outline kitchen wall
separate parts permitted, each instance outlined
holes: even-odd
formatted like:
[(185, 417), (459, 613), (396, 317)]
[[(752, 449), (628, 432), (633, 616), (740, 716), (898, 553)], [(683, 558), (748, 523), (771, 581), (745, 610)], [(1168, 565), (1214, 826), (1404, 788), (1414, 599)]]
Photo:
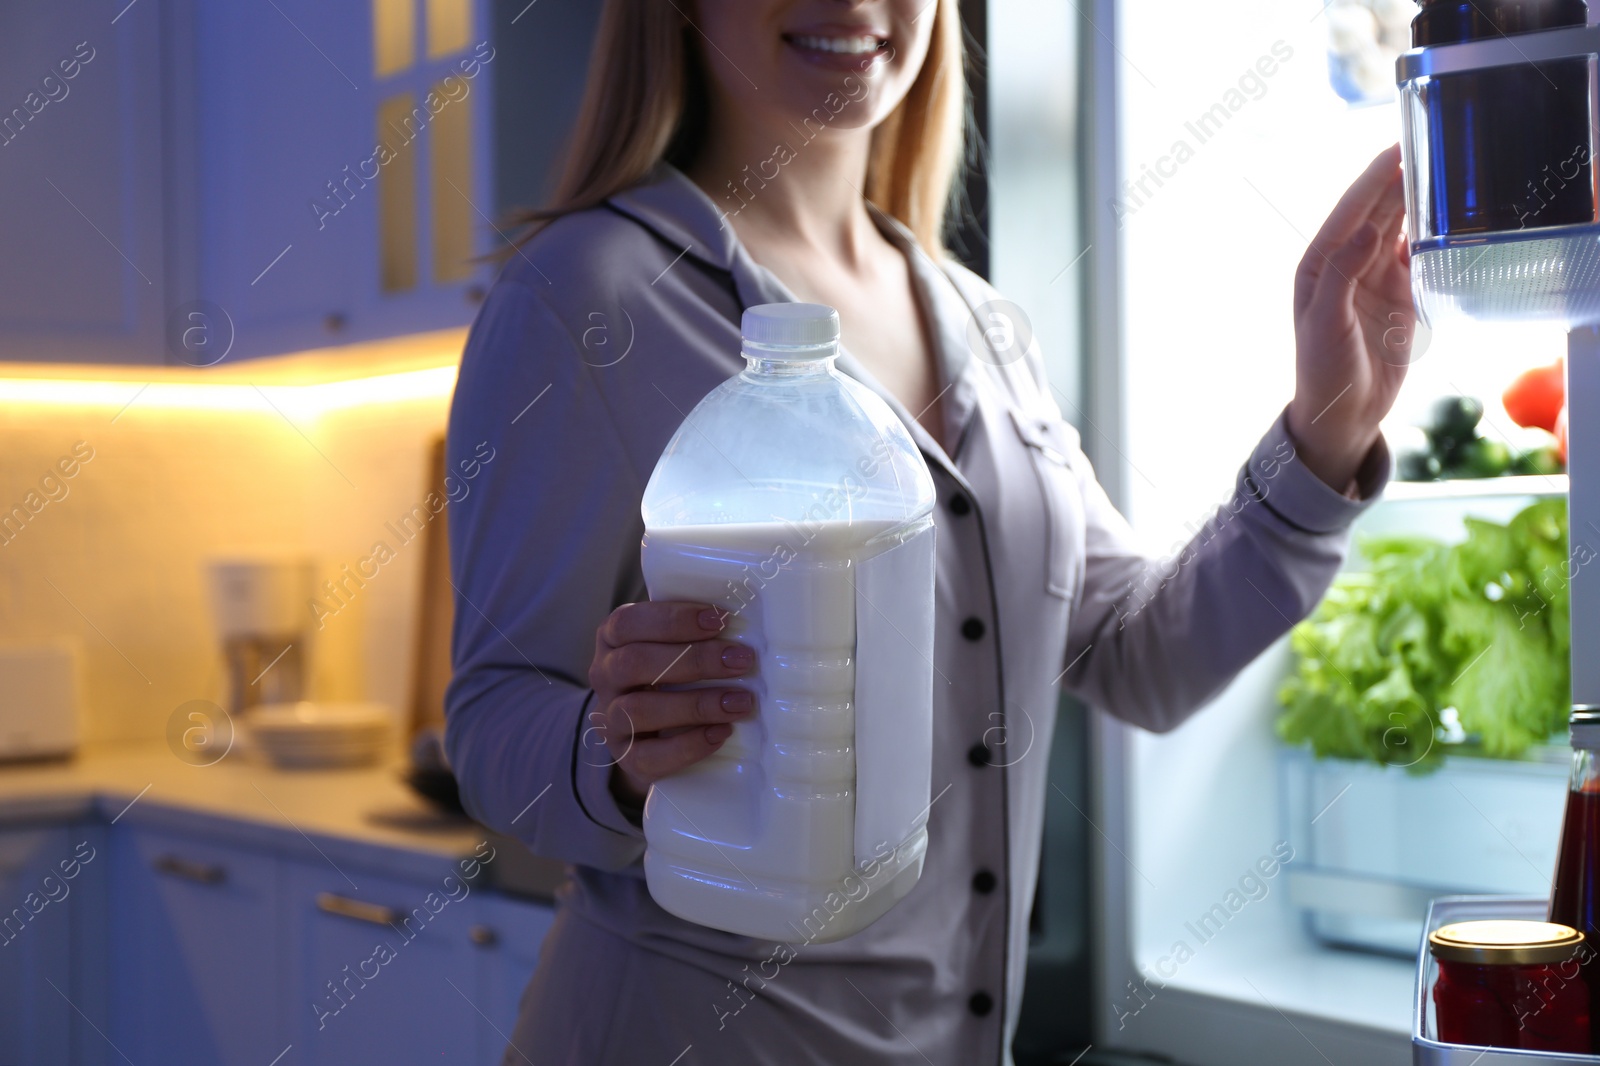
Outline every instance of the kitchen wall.
[(429, 443), (442, 432), (464, 331), (450, 331), (308, 360), (286, 372), (258, 364), (237, 375), (202, 378), (155, 370), (96, 379), (95, 368), (47, 371), (54, 378), (0, 372), (0, 517), (18, 504), (31, 514), (19, 533), (0, 527), (0, 645), (69, 637), (81, 646), (85, 739), (91, 742), (160, 739), (175, 708), (193, 698), (221, 701), (220, 660), (202, 564), (209, 555), (253, 547), (303, 549), (317, 561), (319, 583), (370, 555), (384, 541), (394, 554), (353, 596), (322, 599), (321, 626), (308, 605), (315, 697), (377, 699), (404, 713), (408, 699), (423, 541), (406, 542), (385, 526), (425, 499), (425, 460)]

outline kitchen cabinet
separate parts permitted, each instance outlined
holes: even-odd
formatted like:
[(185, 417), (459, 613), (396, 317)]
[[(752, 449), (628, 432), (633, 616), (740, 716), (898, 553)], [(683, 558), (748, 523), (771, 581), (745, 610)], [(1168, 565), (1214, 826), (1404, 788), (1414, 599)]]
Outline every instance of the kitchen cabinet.
[[(440, 1061), (498, 1063), (554, 910), (546, 903), (496, 895), (483, 888), (482, 874), (464, 881), (441, 861), (436, 879), (378, 873), (326, 840), (307, 856), (291, 843), (284, 850), (233, 841), (226, 826), (197, 834), (138, 823), (137, 816), (98, 838), (103, 888), (69, 931), (66, 908), (49, 909), (16, 940), (26, 954), (0, 953), (0, 1004), (28, 1004), (21, 1028), (0, 1021), (0, 1063), (99, 1063), (127, 1059), (181, 1066), (260, 1066), (292, 1048), (296, 1064)], [(59, 829), (0, 833), (0, 888), (19, 900), (81, 836)], [(100, 1033), (72, 1015), (44, 978), (77, 1000)], [(60, 1053), (68, 1046), (83, 1049), (68, 1061)]]
[(96, 827), (77, 824), (67, 826), (23, 827), (0, 830), (0, 965), (0, 1062), (25, 1066), (102, 1063), (107, 1048), (93, 1026), (105, 1023), (105, 985), (88, 951), (96, 935), (104, 929), (94, 913), (103, 902), (104, 841)]
[(330, 863), (295, 863), (287, 864), (288, 940), (294, 1039), (301, 1063), (337, 1066), (353, 1062), (471, 1061), (478, 1038), (480, 997), (475, 979), (474, 896), (458, 878), (441, 878), (438, 884), (406, 882), (355, 871), (339, 871)]
[(175, 249), (179, 257), (175, 297), (199, 327), (171, 355), (196, 365), (466, 324), (489, 281), (490, 266), (475, 261), (495, 240), (485, 221), (495, 212), (491, 180), (492, 64), (505, 59), (492, 42), (482, 0), (279, 0), (274, 4), (220, 5), (183, 0), (184, 51), (193, 61), (174, 72), (185, 88), (170, 95), (179, 131), (168, 179), (194, 207)]
[(477, 925), (471, 933), (477, 947), (479, 1003), (483, 1015), (480, 1019), (480, 1061), (486, 1064), (497, 1063), (511, 1036), (511, 1026), (516, 1019), (521, 997), (537, 965), (540, 946), (554, 919), (554, 911), (549, 905), (512, 897), (486, 894), (481, 899)]
[(111, 1032), (117, 1046), (134, 1062), (162, 1062), (174, 1066), (226, 1066), (270, 1062), (284, 1047), (284, 989), (280, 951), (283, 911), (276, 860), (267, 855), (187, 836), (130, 828), (112, 833)]
[[(598, 5), (568, 11), (484, 0), (288, 0), (246, 4), (175, 0), (136, 0), (111, 17), (91, 0), (66, 0), (0, 13), (0, 192), (14, 208), (0, 214), (0, 360), (146, 363), (199, 366), (469, 324), (496, 268), (479, 257), (505, 244), (498, 225), (510, 207), (537, 202), (575, 110)], [(504, 82), (520, 97), (500, 109), (496, 87)]]
[(290, 916), (292, 1036), (308, 1063), (348, 1063), (367, 1052), (389, 1062), (438, 1060), (499, 1064), (515, 1022), (520, 998), (537, 964), (540, 945), (555, 916), (550, 904), (483, 891), (481, 877), (469, 882), (450, 875), (433, 882), (404, 881), (349, 871), (356, 886), (329, 863), (286, 864)]
[(163, 333), (166, 255), (163, 189), (160, 3), (151, 0), (124, 8), (97, 0), (54, 0), (47, 4), (9, 4), (0, 9), (0, 205), (0, 358), (27, 361), (71, 360), (116, 363), (159, 361)]
[(339, 339), (360, 295), (362, 247), (370, 241), (370, 190), (332, 225), (317, 227), (310, 205), (329, 195), (325, 185), (372, 151), (365, 113), (371, 109), (363, 4), (280, 0), (270, 4), (218, 4), (180, 0), (170, 5), (174, 23), (171, 107), (175, 134), (168, 161), (168, 183), (188, 209), (172, 236), (175, 259), (173, 303), (183, 306), (189, 332), (167, 355), (172, 360), (203, 366), (249, 354), (325, 345)]
[(55, 855), (71, 855), (65, 829), (12, 831), (0, 835), (0, 891), (4, 891), (5, 911), (0, 920), (0, 1000), (7, 1004), (8, 1023), (0, 1028), (0, 1061), (44, 1062), (46, 1050), (68, 1044), (71, 1009), (66, 999), (50, 986), (65, 992), (70, 988), (70, 933), (66, 909), (49, 903), (43, 895), (42, 879), (53, 871)]

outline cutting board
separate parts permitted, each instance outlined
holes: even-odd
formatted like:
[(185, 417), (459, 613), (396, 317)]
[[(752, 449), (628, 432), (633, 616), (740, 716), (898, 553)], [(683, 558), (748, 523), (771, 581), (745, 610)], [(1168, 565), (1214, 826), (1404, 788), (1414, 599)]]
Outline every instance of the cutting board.
[[(453, 618), (453, 589), (449, 575), (448, 524), (449, 506), (424, 528), (423, 558), (412, 684), (409, 737), (429, 727), (444, 728), (444, 691), (451, 677), (450, 637)], [(426, 491), (441, 492), (445, 476), (445, 439), (440, 435), (428, 448)]]

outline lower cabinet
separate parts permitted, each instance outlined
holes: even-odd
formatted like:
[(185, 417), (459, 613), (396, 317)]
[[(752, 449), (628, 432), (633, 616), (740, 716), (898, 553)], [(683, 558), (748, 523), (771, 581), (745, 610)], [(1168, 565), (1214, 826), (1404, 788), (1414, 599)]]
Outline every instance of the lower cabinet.
[[(478, 948), (478, 985), (482, 998), (478, 1005), (483, 1013), (479, 1062), (497, 1065), (512, 1036), (512, 1029), (522, 994), (532, 976), (539, 957), (539, 949), (554, 918), (554, 909), (511, 898), (486, 894), (482, 900), (473, 939)], [(530, 1056), (513, 1052), (512, 1063), (524, 1063)]]
[(122, 1053), (136, 1063), (159, 1062), (171, 1066), (224, 1066), (269, 1063), (283, 1048), (284, 985), (280, 955), (284, 910), (277, 884), (278, 861), (272, 856), (143, 829), (112, 832), (112, 932), (111, 1033)]
[[(326, 859), (308, 859), (125, 823), (109, 831), (109, 929), (91, 943), (103, 954), (77, 968), (108, 975), (109, 1007), (101, 999), (97, 1057), (64, 1057), (59, 1033), (72, 1033), (67, 1005), (39, 977), (51, 975), (64, 990), (72, 979), (62, 932), (38, 927), (40, 948), (12, 973), (0, 946), (0, 1063), (131, 1062), (183, 1066), (346, 1066), (351, 1063), (499, 1063), (553, 910), (545, 904), (499, 896), (442, 868), (436, 880), (395, 878), (340, 861), (337, 849), (324, 845)], [(15, 1002), (36, 1006), (22, 1035), (13, 1035), (6, 1009)], [(53, 860), (68, 836), (56, 829), (51, 840), (32, 848)], [(8, 838), (0, 833), (0, 887), (8, 886), (3, 857)], [(19, 1001), (8, 982), (33, 991)], [(18, 876), (36, 878), (31, 866)]]
[(84, 948), (104, 935), (105, 838), (96, 824), (0, 829), (0, 1062), (12, 1066), (53, 1066), (104, 1062), (111, 1050), (95, 1029), (107, 1024), (103, 968), (85, 964)]
[(473, 1062), (480, 1020), (472, 933), (476, 894), (456, 877), (436, 884), (401, 882), (321, 865), (289, 863), (286, 878), (289, 918), (291, 1011), (298, 1063), (338, 1066), (356, 1062)]

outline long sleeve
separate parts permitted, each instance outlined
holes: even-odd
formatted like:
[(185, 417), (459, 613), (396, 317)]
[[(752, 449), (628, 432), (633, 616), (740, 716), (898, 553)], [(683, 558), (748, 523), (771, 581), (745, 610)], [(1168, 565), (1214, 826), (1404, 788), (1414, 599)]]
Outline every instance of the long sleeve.
[(1389, 454), (1381, 438), (1365, 460), (1357, 477), (1360, 501), (1334, 491), (1298, 461), (1281, 413), (1238, 474), (1233, 494), (1174, 556), (1154, 560), (1135, 550), (1131, 531), (1095, 479), (1086, 460), (1077, 464), (1086, 524), (1086, 573), (1082, 596), (1072, 617), (1064, 657), (1066, 688), (1087, 702), (1131, 723), (1156, 731), (1170, 731), (1224, 687), (1247, 664), (1314, 608), (1344, 561), (1349, 525), (1381, 491), (1388, 478)]
[(643, 834), (620, 810), (608, 788), (612, 760), (587, 718), (593, 695), (586, 682), (596, 629), (628, 586), (627, 560), (636, 559), (642, 530), (639, 473), (629, 461), (606, 405), (570, 331), (532, 287), (503, 277), (491, 290), (468, 339), (450, 417), (447, 468), (467, 492), (450, 505), (449, 527), (455, 606), (452, 652), (454, 675), (446, 696), (446, 747), (468, 813), (490, 826), (522, 840), (537, 854), (604, 869), (621, 869), (643, 852)]

